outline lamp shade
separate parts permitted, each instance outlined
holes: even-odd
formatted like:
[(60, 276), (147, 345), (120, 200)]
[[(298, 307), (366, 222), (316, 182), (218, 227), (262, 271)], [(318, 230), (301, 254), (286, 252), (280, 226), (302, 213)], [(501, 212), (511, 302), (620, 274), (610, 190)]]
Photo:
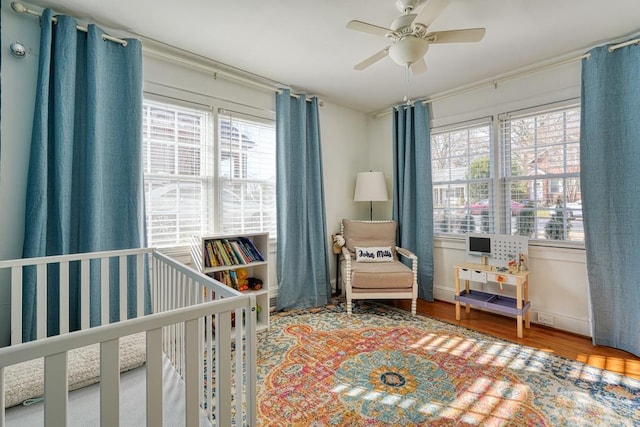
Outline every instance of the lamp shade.
[(360, 172), (357, 174), (355, 191), (354, 197), (354, 201), (387, 201), (388, 199), (387, 187), (385, 177), (383, 172), (367, 171), (369, 172)]

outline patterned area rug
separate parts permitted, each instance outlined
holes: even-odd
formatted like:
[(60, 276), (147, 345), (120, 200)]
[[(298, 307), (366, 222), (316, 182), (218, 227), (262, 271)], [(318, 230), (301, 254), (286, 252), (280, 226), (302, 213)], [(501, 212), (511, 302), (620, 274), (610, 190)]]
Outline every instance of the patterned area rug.
[(536, 350), (490, 337), (470, 330), (382, 305), (359, 303), (351, 317), (347, 317), (343, 302), (335, 301), (326, 308), (279, 313), (272, 316), (270, 329), (258, 335), (258, 418), (260, 426), (371, 426), (375, 425), (492, 426), (557, 426), (566, 425), (629, 426), (640, 425), (640, 381)]

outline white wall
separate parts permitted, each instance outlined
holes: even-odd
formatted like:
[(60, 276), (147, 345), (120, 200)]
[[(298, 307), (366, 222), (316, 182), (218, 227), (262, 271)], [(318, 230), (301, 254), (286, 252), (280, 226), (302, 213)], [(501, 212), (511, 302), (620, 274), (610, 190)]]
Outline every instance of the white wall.
[[(503, 82), (495, 86), (491, 85), (434, 102), (431, 106), (432, 128), (490, 116), (495, 118), (499, 114), (579, 97), (580, 93), (580, 62), (573, 62), (565, 65)], [(532, 321), (536, 321), (538, 311), (554, 316), (554, 327), (590, 337), (590, 316), (585, 251), (580, 248), (562, 248), (546, 246), (542, 241), (539, 245), (529, 244), (530, 292)], [(436, 299), (453, 302), (454, 287), (453, 266), (462, 261), (477, 262), (473, 257), (469, 258), (465, 252), (463, 239), (452, 237), (446, 238), (436, 237), (434, 244), (434, 261), (435, 265), (434, 294)], [(370, 119), (370, 129), (385, 130), (380, 132), (369, 132), (372, 156), (371, 163), (386, 170), (391, 170), (391, 159), (384, 147), (391, 144), (391, 130), (392, 116), (388, 114)], [(515, 296), (515, 289), (505, 288), (504, 295)], [(487, 290), (496, 291), (491, 285), (486, 285)]]
[[(23, 240), (26, 184), (35, 94), (35, 83), (37, 76), (39, 36), (38, 19), (14, 13), (10, 6), (10, 0), (2, 0), (1, 7), (2, 36), (1, 95), (0, 166), (0, 259), (12, 259), (21, 257)], [(8, 272), (0, 272), (0, 346), (9, 342), (10, 306), (10, 294), (8, 282)], [(11, 56), (8, 46), (15, 41), (19, 41), (27, 47), (28, 52), (22, 60)]]
[[(393, 170), (392, 130), (392, 117), (389, 113), (386, 120), (378, 120), (368, 117), (369, 160), (369, 169), (384, 172), (387, 182), (389, 198), (388, 202), (374, 202), (373, 215), (374, 220), (390, 219), (392, 215)], [(368, 218), (366, 210), (363, 216), (359, 218)]]

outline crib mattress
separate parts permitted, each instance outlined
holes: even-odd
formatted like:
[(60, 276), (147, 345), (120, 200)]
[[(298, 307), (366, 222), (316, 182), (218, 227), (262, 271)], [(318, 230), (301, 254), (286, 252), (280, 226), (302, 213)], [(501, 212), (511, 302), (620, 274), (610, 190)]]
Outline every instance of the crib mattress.
[[(146, 426), (145, 400), (146, 392), (146, 369), (144, 365), (138, 368), (122, 373), (120, 379), (120, 426)], [(81, 427), (100, 426), (100, 413), (99, 409), (100, 391), (99, 384), (93, 384), (69, 393), (68, 408), (68, 425)], [(171, 426), (181, 426), (185, 425), (184, 408), (184, 383), (165, 355), (163, 367), (163, 415), (164, 425)], [(40, 402), (28, 406), (20, 405), (6, 409), (6, 426), (43, 426), (44, 402)], [(202, 411), (200, 417), (200, 426), (212, 426)]]

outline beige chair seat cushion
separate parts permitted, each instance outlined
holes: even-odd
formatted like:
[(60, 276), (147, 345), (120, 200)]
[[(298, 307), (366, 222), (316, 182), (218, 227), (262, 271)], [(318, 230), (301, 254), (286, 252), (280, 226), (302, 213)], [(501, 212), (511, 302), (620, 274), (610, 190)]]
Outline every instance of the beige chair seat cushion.
[(391, 262), (375, 263), (366, 263), (351, 261), (351, 285), (354, 290), (359, 289), (396, 289), (412, 288), (413, 280), (413, 271), (401, 262), (397, 260)]

